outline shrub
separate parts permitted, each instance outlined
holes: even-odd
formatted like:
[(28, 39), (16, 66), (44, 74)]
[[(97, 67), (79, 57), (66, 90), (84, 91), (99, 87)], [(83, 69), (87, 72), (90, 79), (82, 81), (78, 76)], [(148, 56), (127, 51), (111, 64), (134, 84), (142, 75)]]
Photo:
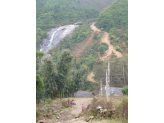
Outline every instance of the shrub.
[(46, 102), (41, 103), (41, 106), (43, 106), (47, 104), (50, 104), (51, 100), (51, 98), (49, 98), (44, 101)]
[(94, 33), (94, 39), (96, 40), (98, 40), (102, 37), (96, 33)]
[(103, 53), (108, 49), (108, 45), (105, 43), (101, 43), (100, 52), (101, 54), (105, 54)]
[(116, 58), (117, 57), (114, 53), (113, 55), (112, 53), (111, 58)]
[(122, 100), (122, 103), (121, 101), (120, 106), (123, 106), (124, 102), (128, 102), (128, 97), (124, 97)]
[(49, 98), (45, 100), (46, 105), (47, 104), (50, 104), (51, 100), (51, 98)]
[(116, 45), (116, 50), (119, 51), (120, 50), (119, 46)]
[(124, 95), (128, 95), (128, 85), (126, 86), (124, 86), (122, 90), (121, 90)]
[(112, 40), (116, 38), (116, 36), (114, 35), (110, 35), (110, 40)]
[(126, 122), (127, 122), (128, 116), (128, 97), (125, 97), (120, 104), (119, 107), (116, 108), (116, 117), (125, 121)]

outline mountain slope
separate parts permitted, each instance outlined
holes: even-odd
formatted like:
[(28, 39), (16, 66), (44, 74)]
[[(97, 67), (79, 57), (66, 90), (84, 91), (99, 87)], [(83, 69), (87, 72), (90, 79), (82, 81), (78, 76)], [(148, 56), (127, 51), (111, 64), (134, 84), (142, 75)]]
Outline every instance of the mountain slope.
[(47, 29), (54, 27), (54, 26), (68, 24), (76, 22), (80, 20), (90, 19), (91, 18), (95, 18), (98, 16), (99, 12), (99, 10), (89, 7), (82, 6), (78, 4), (76, 0), (36, 0), (36, 24), (37, 28), (40, 28), (44, 30)]
[(94, 8), (101, 9), (105, 8), (113, 2), (115, 0), (77, 0), (78, 4), (84, 6), (93, 7)]
[(114, 2), (106, 8), (101, 11), (97, 19), (96, 26), (101, 29), (109, 32), (111, 28), (127, 28), (128, 26), (128, 0), (117, 0)]

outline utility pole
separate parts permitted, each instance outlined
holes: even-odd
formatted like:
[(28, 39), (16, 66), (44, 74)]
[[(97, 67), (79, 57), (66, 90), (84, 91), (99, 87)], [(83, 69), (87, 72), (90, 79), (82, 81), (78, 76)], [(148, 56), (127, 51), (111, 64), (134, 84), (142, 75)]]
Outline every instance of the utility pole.
[(110, 95), (110, 61), (108, 59), (108, 79), (109, 91), (109, 97)]
[(110, 76), (109, 78), (110, 74), (110, 65), (108, 60), (108, 70), (106, 72), (106, 87), (105, 85), (106, 95), (107, 101), (109, 101), (110, 91), (110, 85), (109, 87), (110, 83)]
[(102, 79), (100, 79), (100, 94), (102, 97)]

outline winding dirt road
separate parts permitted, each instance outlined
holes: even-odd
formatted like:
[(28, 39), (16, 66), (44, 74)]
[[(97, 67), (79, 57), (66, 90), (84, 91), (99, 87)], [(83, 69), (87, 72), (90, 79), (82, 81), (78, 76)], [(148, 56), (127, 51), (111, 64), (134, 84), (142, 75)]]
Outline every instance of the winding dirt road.
[(117, 57), (118, 58), (122, 57), (122, 54), (120, 52), (116, 51), (114, 46), (112, 45), (111, 44), (109, 38), (109, 34), (107, 32), (103, 31), (102, 31), (99, 29), (94, 25), (95, 23), (95, 22), (91, 24), (93, 25), (90, 26), (93, 31), (98, 33), (103, 32), (103, 35), (101, 39), (100, 40), (101, 44), (102, 42), (108, 44), (108, 51), (107, 49), (102, 57), (100, 57), (100, 60), (103, 60), (101, 61), (108, 60), (111, 56), (113, 52)]

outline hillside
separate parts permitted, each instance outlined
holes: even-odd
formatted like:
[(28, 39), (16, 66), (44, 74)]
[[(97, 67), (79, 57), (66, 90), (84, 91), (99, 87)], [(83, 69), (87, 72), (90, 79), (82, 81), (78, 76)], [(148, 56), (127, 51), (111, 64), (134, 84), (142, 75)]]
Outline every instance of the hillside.
[(93, 7), (94, 8), (101, 9), (105, 8), (113, 2), (115, 0), (77, 0), (78, 4), (84, 6)]
[[(117, 0), (114, 2), (106, 8), (101, 11), (98, 17), (95, 25), (102, 30), (109, 32), (110, 37), (110, 41), (112, 45), (116, 48), (116, 50), (122, 53), (127, 55), (128, 53), (128, 0)], [(115, 56), (113, 55), (112, 57), (114, 58)]]
[(41, 28), (43, 30), (51, 28), (58, 25), (64, 25), (76, 22), (80, 20), (83, 20), (93, 18), (97, 18), (98, 14), (99, 14), (99, 10), (89, 7), (87, 7), (79, 5), (78, 4), (76, 0), (36, 0), (36, 26), (37, 28)]
[(106, 8), (101, 11), (98, 17), (96, 22), (96, 26), (102, 30), (104, 30), (108, 32), (109, 32), (111, 28), (122, 28), (127, 29), (128, 27), (128, 0), (117, 0), (114, 2)]

